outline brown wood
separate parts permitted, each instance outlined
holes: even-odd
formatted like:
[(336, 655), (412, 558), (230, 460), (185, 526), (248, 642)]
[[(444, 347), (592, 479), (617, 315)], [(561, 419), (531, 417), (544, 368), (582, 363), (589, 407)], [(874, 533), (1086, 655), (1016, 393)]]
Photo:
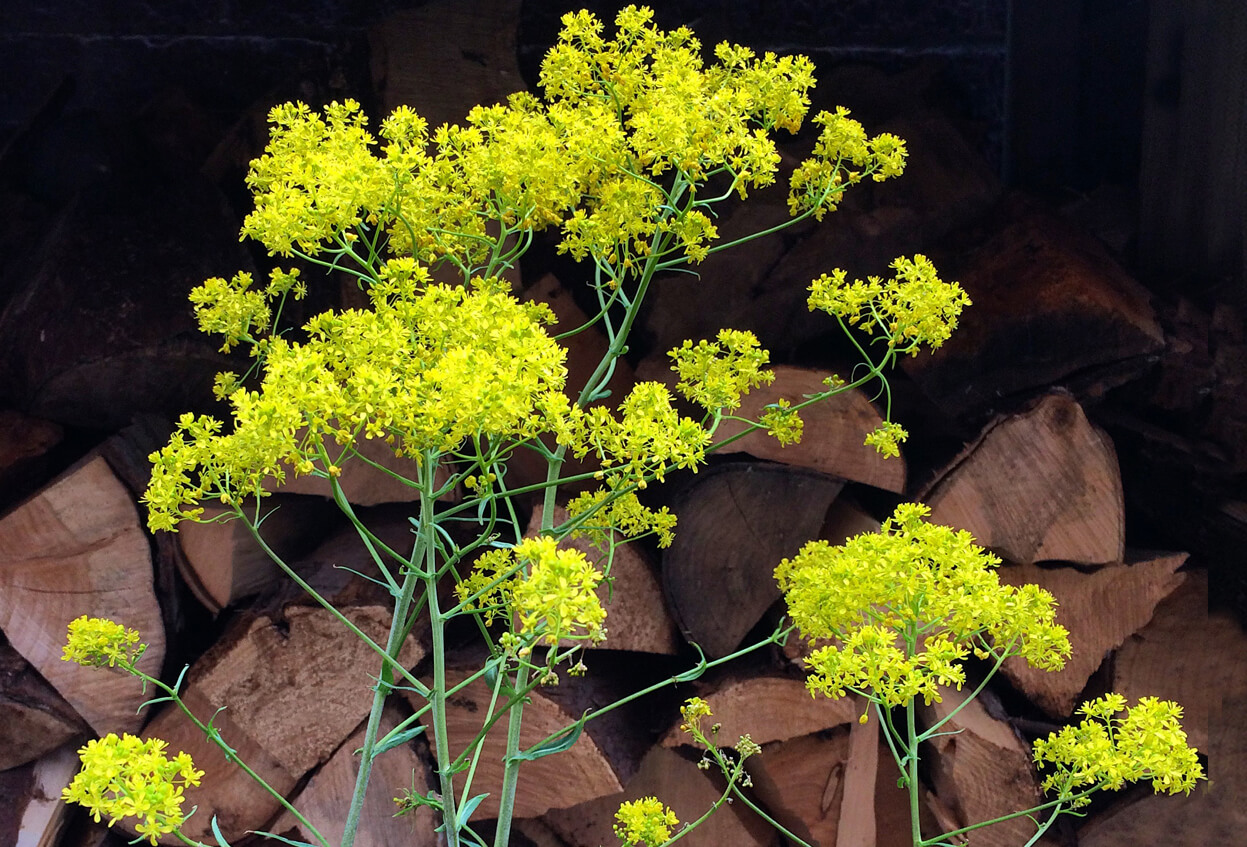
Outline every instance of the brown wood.
[[(941, 729), (959, 734), (934, 738), (922, 761), (929, 770), (935, 795), (952, 816), (955, 829), (1038, 805), (1042, 800), (1029, 749), (1006, 723), (989, 716), (981, 702), (975, 699)], [(1034, 825), (1023, 817), (985, 827), (970, 834), (970, 842), (978, 847), (1015, 847), (1034, 835)], [(920, 707), (920, 716), (925, 726), (933, 725), (962, 703), (969, 692), (942, 689), (943, 700), (928, 707)], [(1038, 843), (1050, 844), (1050, 834)]]
[(65, 700), (8, 644), (0, 640), (0, 772), (37, 759), (63, 745), (80, 740), (90, 732), (90, 728)]
[(959, 280), (974, 304), (963, 313), (953, 337), (934, 354), (905, 359), (901, 365), (931, 399), (952, 414), (961, 415), (994, 408), (1000, 399), (1073, 378), (1086, 382), (1094, 372), (1112, 371), (1118, 384), (1148, 367), (1148, 358), (1163, 348), (1163, 333), (1156, 322), (1146, 291), (1120, 268), (1097, 241), (1028, 202), (1015, 198), (1005, 201), (991, 218), (991, 231), (976, 238), (976, 247), (962, 267), (955, 261), (941, 262), (943, 273)]
[[(747, 734), (759, 745), (782, 741), (855, 722), (861, 710), (851, 697), (832, 700), (825, 697), (812, 697), (802, 680), (777, 676), (745, 676), (723, 680), (714, 689), (700, 694), (713, 711), (713, 721), (721, 726), (717, 739), (726, 746), (734, 745), (740, 736)], [(689, 735), (681, 731), (678, 722), (663, 736), (662, 745), (670, 747), (694, 743)]]
[(1208, 614), (1203, 602), (1203, 577), (1195, 570), (1184, 586), (1159, 607), (1151, 624), (1131, 639), (1120, 650), (1112, 684), (1132, 701), (1143, 694), (1178, 700), (1184, 707), (1183, 723), (1191, 743), (1207, 756), (1208, 782), (1199, 784), (1189, 796), (1155, 796), (1149, 786), (1137, 792), (1124, 792), (1119, 802), (1105, 813), (1087, 821), (1078, 834), (1082, 847), (1128, 847), (1155, 842), (1157, 838), (1171, 838), (1173, 843), (1206, 845), (1238, 843), (1247, 823), (1247, 809), (1241, 800), (1247, 793), (1247, 734), (1242, 730), (1247, 723), (1247, 638), (1240, 623), (1221, 613)]
[(1092, 573), (1084, 573), (1072, 568), (1043, 568), (1033, 565), (1021, 565), (1002, 568), (998, 572), (1002, 582), (1013, 585), (1036, 584), (1052, 593), (1057, 602), (1057, 621), (1069, 630), (1073, 653), (1060, 673), (1034, 669), (1017, 657), (1006, 660), (1002, 672), (1037, 705), (1053, 716), (1068, 717), (1078, 703), (1080, 694), (1107, 654), (1144, 626), (1151, 617), (1158, 603), (1181, 585), (1185, 576), (1175, 572), (1186, 561), (1186, 553), (1150, 557), (1127, 564), (1107, 566)]
[(72, 819), (74, 808), (61, 799), (62, 790), (69, 786), (80, 767), (76, 744), (68, 744), (51, 751), (33, 763), (28, 793), (23, 798), (8, 798), (20, 806), (20, 800), (25, 800), (25, 806), (20, 811), (19, 831), (15, 843), (20, 847), (54, 847), (61, 843), (63, 834)]
[[(667, 608), (656, 568), (638, 544), (623, 544), (616, 547), (610, 566), (610, 585), (604, 580), (596, 591), (607, 611), (607, 640), (601, 644), (588, 647), (672, 655), (677, 654), (682, 646), (682, 640)], [(597, 547), (585, 538), (562, 542), (560, 546), (578, 550), (605, 572), (610, 550)], [(539, 533), (543, 510), (538, 506), (530, 519), (527, 534), (531, 536)], [(556, 506), (554, 516), (555, 525), (567, 521), (567, 512)], [(574, 642), (565, 640), (566, 647)]]
[[(223, 522), (205, 523), (183, 522), (176, 536), (182, 553), (178, 560), (183, 577), (199, 601), (214, 614), (246, 597), (266, 591), (287, 577), (240, 520), (230, 520)], [(316, 498), (275, 495), (264, 499), (261, 511), (264, 515), (261, 534), (266, 544), (287, 563), (308, 552), (333, 525), (333, 517), (339, 514), (332, 504)], [(203, 519), (209, 520), (226, 512), (224, 507), (205, 505)]]
[[(864, 443), (865, 436), (884, 422), (863, 391), (852, 391), (807, 408), (800, 413), (805, 425), (800, 443), (784, 446), (763, 430), (754, 432), (718, 450), (715, 454), (747, 453), (756, 458), (803, 468), (898, 493), (905, 488), (906, 467), (903, 457), (886, 459)], [(794, 405), (804, 401), (804, 396), (828, 390), (823, 381), (830, 373), (806, 368), (779, 365), (773, 367), (775, 382), (755, 388), (742, 399), (742, 405), (733, 415), (758, 421), (765, 406), (784, 398)], [(670, 359), (664, 361), (650, 360), (640, 366), (645, 379), (663, 379), (673, 390), (678, 378), (669, 370)], [(745, 430), (745, 423), (725, 419), (715, 433), (715, 442), (722, 441)]]
[(131, 493), (120, 483), (106, 461), (97, 455), (86, 459), (0, 520), (0, 627), (11, 644), (98, 733), (136, 731), (144, 720), (135, 712), (147, 698), (136, 679), (122, 673), (79, 666), (61, 659), (69, 622), (83, 615), (112, 619), (137, 631), (148, 648), (138, 665), (152, 676), (160, 673), (165, 650), (165, 632), (153, 584), (151, 552)]
[[(695, 754), (691, 759), (663, 746), (656, 746), (644, 758), (638, 771), (622, 791), (585, 802), (567, 809), (551, 810), (542, 819), (569, 847), (596, 847), (620, 842), (613, 832), (616, 814), (621, 802), (655, 796), (675, 812), (681, 824), (692, 822), (704, 814), (721, 795), (724, 789), (711, 775), (697, 768)], [(771, 847), (780, 843), (778, 835), (772, 827), (740, 802), (722, 807), (702, 824), (679, 842), (690, 847), (720, 847), (724, 845)]]
[(730, 654), (780, 595), (772, 573), (782, 559), (795, 554), (803, 543), (817, 534), (829, 506), (843, 486), (839, 480), (804, 470), (757, 463), (731, 463), (704, 470), (679, 498), (673, 510), (679, 517), (675, 540), (662, 557), (664, 585), (678, 621), (689, 640), (697, 643), (712, 658)]
[[(781, 824), (808, 842), (825, 847), (836, 845), (846, 788), (846, 770), (849, 757), (849, 727), (843, 726), (831, 732), (808, 735), (764, 746), (762, 754), (749, 762), (756, 795)], [(873, 791), (873, 772), (869, 788)], [(873, 804), (869, 808), (873, 822)]]
[[(360, 847), (432, 847), (440, 842), (434, 829), (439, 823), (430, 807), (423, 807), (397, 818), (395, 798), (412, 791), (421, 795), (427, 794), (426, 764), (411, 744), (391, 748), (375, 759), (354, 843)], [(359, 750), (363, 743), (364, 731), (362, 727), (347, 739), (290, 802), (333, 845), (340, 844), (359, 769)], [(268, 831), (314, 843), (311, 834), (288, 812), (284, 812)], [(402, 717), (394, 706), (386, 706), (379, 733), (385, 733), (397, 726)]]
[(919, 498), (931, 506), (930, 521), (970, 531), (979, 544), (1016, 563), (1058, 559), (1087, 565), (1121, 561), (1124, 553), (1124, 503), (1119, 469), (1112, 443), (1105, 434), (1090, 424), (1078, 403), (1065, 392), (1048, 393), (1022, 413), (994, 419)]
[[(1232, 709), (1232, 691), (1247, 690), (1247, 634), (1227, 613), (1209, 613), (1208, 572), (1201, 570), (1188, 570), (1184, 583), (1156, 606), (1154, 614), (1146, 626), (1129, 636), (1116, 652), (1112, 662), (1112, 688), (1132, 703), (1146, 695), (1175, 701), (1183, 706), (1182, 724), (1192, 745), (1206, 753), (1216, 732), (1239, 732), (1240, 728), (1226, 721), (1226, 708)], [(1209, 763), (1213, 772), (1242, 771), (1244, 759), (1234, 762), (1217, 758)]]
[[(237, 749), (241, 758), (285, 794), (310, 770), (328, 759), (368, 714), (380, 659), (321, 607), (288, 606), (278, 620), (263, 616), (239, 618), (216, 645), (191, 667), (183, 697), (195, 715), (205, 722), (221, 709), (215, 720), (226, 742)], [(187, 836), (205, 838), (212, 815), (218, 815), (223, 832), (230, 841), (247, 831), (262, 828), (278, 809), (276, 801), (255, 787), (241, 770), (230, 764), (178, 710), (166, 707), (146, 726), (145, 735), (167, 739), (172, 750), (186, 750), (205, 774), (201, 786), (187, 791), (188, 802), (200, 805), (199, 813), (188, 821)], [(384, 644), (390, 613), (380, 606), (344, 608), (345, 615), (375, 641)], [(416, 666), (425, 650), (413, 637), (405, 646), (399, 660), (408, 668)]]

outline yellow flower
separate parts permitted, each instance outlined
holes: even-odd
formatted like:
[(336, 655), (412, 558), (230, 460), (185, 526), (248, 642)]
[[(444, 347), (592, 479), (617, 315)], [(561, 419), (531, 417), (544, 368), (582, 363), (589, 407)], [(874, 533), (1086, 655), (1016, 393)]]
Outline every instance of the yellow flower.
[(622, 803), (615, 817), (618, 822), (614, 828), (616, 835), (627, 845), (646, 845), (652, 847), (665, 843), (671, 836), (671, 829), (679, 824), (679, 820), (673, 811), (666, 807), (656, 798), (652, 796)]
[(96, 822), (108, 815), (108, 826), (123, 818), (136, 818), (135, 830), (155, 846), (160, 835), (176, 832), (185, 820), (182, 809), (184, 787), (198, 785), (204, 773), (195, 769), (191, 757), (182, 751), (172, 758), (165, 756), (166, 741), (155, 738), (144, 740), (128, 734), (120, 736), (110, 733), (97, 741), (92, 741), (78, 751), (83, 767), (62, 793), (63, 799), (85, 806)]
[(119, 664), (125, 667), (133, 667), (146, 649), (146, 645), (139, 643), (139, 633), (110, 620), (90, 617), (84, 615), (69, 623), (67, 641), (61, 660), (74, 662), (87, 667), (114, 667)]
[(769, 353), (759, 347), (756, 336), (752, 332), (722, 329), (714, 342), (703, 340), (694, 345), (692, 341), (685, 341), (681, 347), (672, 350), (667, 354), (674, 362), (672, 369), (681, 377), (676, 388), (683, 396), (712, 412), (737, 409), (740, 405), (742, 396), (754, 387), (773, 382), (775, 373), (764, 368), (769, 359)]

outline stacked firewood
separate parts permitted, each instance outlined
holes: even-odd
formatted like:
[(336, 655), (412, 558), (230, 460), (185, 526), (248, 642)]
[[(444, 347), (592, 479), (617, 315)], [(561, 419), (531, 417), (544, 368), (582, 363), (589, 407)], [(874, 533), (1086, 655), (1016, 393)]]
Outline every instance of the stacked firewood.
[[(928, 503), (933, 521), (964, 529), (1003, 559), (1002, 581), (1040, 584), (1056, 597), (1075, 652), (1063, 672), (1045, 674), (1015, 662), (924, 756), (922, 825), (935, 834), (1036, 804), (1041, 795), (1028, 741), (1069, 721), (1081, 700), (1110, 690), (1179, 700), (1192, 743), (1207, 754), (1212, 781), (1184, 800), (1128, 792), (1042, 842), (1102, 847), (1153, 842), (1181, 830), (1181, 843), (1229, 843), (1234, 790), (1243, 783), (1241, 709), (1247, 698), (1247, 638), (1229, 617), (1209, 614), (1207, 576), (1182, 553), (1135, 548), (1115, 441), (1097, 422), (1119, 386), (1154, 391), (1158, 360), (1173, 403), (1173, 370), (1191, 359), (1157, 318), (1147, 293), (1096, 243), (1035, 203), (1002, 191), (946, 118), (895, 102), (876, 127), (907, 138), (912, 158), (905, 178), (854, 198), (826, 224), (709, 259), (690, 277), (662, 279), (635, 352), (615, 373), (615, 398), (639, 380), (674, 381), (663, 351), (726, 326), (755, 331), (777, 361), (775, 382), (747, 396), (743, 416), (819, 389), (826, 374), (853, 366), (831, 328), (805, 310), (805, 286), (820, 272), (883, 273), (892, 256), (928, 251), (975, 301), (945, 349), (907, 361), (893, 384), (893, 415), (914, 434), (903, 458), (884, 460), (862, 441), (883, 420), (879, 398), (856, 391), (807, 411), (802, 443), (787, 448), (754, 433), (656, 495), (680, 517), (672, 547), (625, 546), (614, 556), (606, 642), (588, 656), (589, 675), (537, 690), (525, 712), (524, 744), (534, 744), (594, 708), (689, 669), (699, 656), (722, 658), (771, 632), (783, 613), (773, 567), (811, 538), (839, 541), (874, 528), (903, 499)], [(213, 816), (231, 844), (260, 829), (303, 839), (308, 834), (168, 705), (139, 709), (148, 696), (132, 678), (61, 661), (67, 622), (83, 614), (115, 619), (143, 633), (146, 672), (172, 681), (188, 665), (183, 696), (251, 765), (331, 839), (340, 834), (376, 672), (375, 656), (289, 582), (239, 524), (185, 525), (177, 535), (149, 536), (137, 498), (146, 485), (146, 455), (168, 437), (168, 419), (134, 414), (164, 408), (144, 400), (197, 403), (221, 359), (191, 332), (181, 301), (118, 293), (143, 304), (101, 333), (76, 327), (50, 305), (93, 285), (81, 268), (116, 231), (73, 206), (51, 236), (57, 249), (0, 318), (0, 338), (21, 408), (0, 413), (0, 485), (7, 490), (0, 540), (0, 844), (97, 847), (114, 838), (59, 801), (85, 738), (122, 730), (166, 739), (206, 772), (186, 835), (210, 839)], [(812, 699), (802, 681), (806, 646), (794, 639), (592, 721), (570, 751), (525, 765), (516, 801), (517, 844), (582, 847), (617, 843), (612, 818), (621, 801), (657, 795), (684, 820), (696, 819), (723, 790), (679, 728), (679, 702), (696, 693), (711, 704), (724, 746), (748, 733), (764, 752), (749, 763), (757, 804), (811, 844), (842, 847), (909, 844), (908, 804), (890, 751), (859, 701)], [(521, 85), (505, 21), (517, 2), (436, 3), (396, 16), (374, 34), (379, 99), (447, 120)], [(365, 632), (378, 639), (389, 624), (388, 596), (351, 572), (368, 569), (367, 553), (320, 487), (301, 479), (272, 493), (281, 508), (263, 525), (270, 547)], [(428, 810), (395, 819), (393, 797), (429, 791), (433, 750), (422, 737), (385, 753), (375, 767), (358, 843), (374, 847), (439, 843)], [(346, 494), (381, 537), (410, 543), (410, 489), (360, 464), (341, 478)], [(254, 115), (245, 116), (205, 163), (199, 220), (230, 234), (214, 179), (257, 152)], [(781, 845), (785, 839), (747, 808), (731, 805), (686, 839), (689, 845)], [(549, 303), (565, 327), (584, 320), (568, 269), (526, 267), (516, 293)], [(787, 215), (782, 190), (762, 191), (718, 225), (724, 236), (764, 228)], [(491, 693), (478, 683), (452, 698), (448, 732), (460, 746), (475, 735)], [(486, 798), (475, 818), (495, 814), (505, 723), (487, 737), (474, 778)], [(823, 83), (837, 101), (908, 84), (859, 70)], [(606, 345), (589, 330), (571, 339), (570, 382), (583, 381)], [(1030, 823), (1017, 819), (976, 833), (978, 847), (1023, 844)], [(400, 660), (419, 675), (427, 672), (429, 645), (415, 632)], [(233, 245), (215, 254), (205, 276), (249, 266)], [(481, 657), (468, 639), (452, 644), (453, 680)], [(91, 447), (67, 440), (64, 429), (92, 426), (116, 433)], [(392, 727), (421, 704), (396, 696), (384, 718)], [(923, 715), (930, 722), (958, 706), (963, 694), (952, 690)], [(202, 269), (204, 256), (174, 256), (184, 271)], [(404, 465), (383, 450), (372, 458), (402, 473)], [(1247, 422), (1227, 404), (1225, 431)], [(786, 152), (794, 161), (808, 140), (800, 136)], [(1247, 509), (1221, 516), (1247, 527)], [(445, 43), (474, 47), (440, 58)], [(47, 348), (45, 323), (63, 342)]]

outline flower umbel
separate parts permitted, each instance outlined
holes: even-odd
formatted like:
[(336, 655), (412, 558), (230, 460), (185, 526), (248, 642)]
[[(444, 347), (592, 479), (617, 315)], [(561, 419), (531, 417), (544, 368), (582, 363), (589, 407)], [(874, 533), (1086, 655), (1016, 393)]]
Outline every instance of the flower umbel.
[(195, 769), (189, 755), (181, 751), (171, 759), (165, 755), (166, 742), (157, 738), (144, 740), (129, 734), (120, 736), (110, 733), (97, 741), (91, 741), (79, 751), (83, 767), (62, 795), (64, 799), (85, 806), (96, 822), (108, 815), (108, 826), (123, 818), (137, 818), (135, 830), (155, 846), (159, 836), (177, 831), (185, 820), (182, 808), (184, 787), (198, 785), (204, 773)]
[(61, 659), (89, 667), (133, 666), (145, 651), (147, 645), (139, 643), (139, 632), (110, 620), (83, 615), (69, 623), (67, 642)]
[(678, 825), (679, 821), (674, 812), (667, 808), (656, 797), (648, 797), (622, 803), (616, 814), (617, 824), (614, 828), (616, 834), (627, 845), (645, 845), (652, 847), (663, 844), (670, 838), (671, 828)]
[(959, 686), (965, 681), (960, 662), (971, 650), (995, 656), (1022, 655), (1031, 665), (1050, 670), (1060, 669), (1071, 650), (1066, 630), (1056, 623), (1053, 596), (1032, 584), (1018, 588), (1001, 584), (993, 569), (1000, 561), (973, 543), (969, 533), (925, 522), (928, 506), (902, 503), (877, 533), (861, 534), (835, 547), (824, 541), (809, 542), (792, 560), (785, 559), (775, 571), (792, 617), (803, 637), (834, 641), (808, 657), (810, 691), (837, 698), (849, 691), (865, 693), (889, 705), (903, 705), (919, 694), (928, 703), (939, 699), (939, 684)]
[[(1065, 798), (1087, 788), (1121, 789), (1126, 783), (1151, 779), (1155, 793), (1189, 794), (1198, 781), (1205, 778), (1195, 749), (1189, 746), (1180, 722), (1183, 710), (1177, 703), (1144, 696), (1135, 706), (1127, 708), (1123, 696), (1112, 693), (1083, 704), (1079, 709), (1084, 718), (1078, 725), (1066, 727), (1034, 742), (1034, 760), (1040, 766), (1054, 769), (1044, 779), (1042, 788)], [(1075, 800), (1074, 807), (1084, 805), (1089, 801), (1085, 797)]]

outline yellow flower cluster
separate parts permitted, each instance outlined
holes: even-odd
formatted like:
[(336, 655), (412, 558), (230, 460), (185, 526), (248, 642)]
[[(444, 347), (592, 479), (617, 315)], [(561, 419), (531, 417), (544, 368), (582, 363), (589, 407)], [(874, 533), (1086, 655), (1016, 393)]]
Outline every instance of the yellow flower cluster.
[(900, 444), (908, 439), (908, 432), (898, 424), (889, 421), (882, 424), (867, 435), (864, 441), (864, 445), (874, 447), (878, 453), (886, 458), (896, 458), (900, 456)]
[(679, 415), (672, 405), (671, 393), (659, 382), (642, 382), (636, 384), (620, 404), (618, 419), (607, 409), (595, 405), (586, 411), (575, 409), (577, 427), (570, 445), (575, 455), (582, 458), (592, 452), (598, 457), (615, 488), (634, 483), (643, 488), (648, 475), (662, 483), (665, 469), (670, 465), (693, 470), (703, 461), (711, 437), (698, 421)]
[(1031, 584), (1020, 588), (1002, 585), (993, 569), (1000, 561), (974, 544), (968, 533), (925, 522), (929, 507), (902, 503), (876, 533), (861, 534), (835, 547), (824, 541), (809, 542), (794, 558), (782, 561), (775, 572), (792, 618), (804, 638), (834, 640), (834, 644), (818, 648), (807, 660), (810, 690), (835, 698), (849, 691), (867, 692), (890, 706), (904, 704), (920, 694), (927, 703), (939, 699), (938, 684), (961, 686), (965, 675), (959, 663), (972, 650), (1023, 656), (1031, 665), (1049, 670), (1060, 669), (1071, 650), (1066, 630), (1055, 622), (1055, 601), (1049, 593)]
[(182, 810), (184, 787), (198, 785), (204, 773), (195, 769), (190, 756), (182, 751), (170, 759), (165, 753), (166, 742), (156, 738), (144, 740), (128, 734), (120, 736), (110, 733), (101, 739), (90, 742), (78, 751), (83, 767), (62, 793), (63, 799), (85, 806), (96, 822), (108, 815), (108, 826), (123, 818), (137, 818), (136, 831), (155, 846), (159, 836), (176, 832), (185, 820)]
[(615, 531), (630, 539), (635, 539), (650, 533), (656, 534), (659, 548), (669, 547), (674, 539), (674, 529), (677, 518), (666, 506), (654, 509), (642, 505), (634, 492), (620, 493), (600, 489), (596, 491), (582, 493), (567, 503), (566, 510), (572, 519), (593, 509), (593, 514), (570, 535), (571, 539), (585, 537), (600, 548), (609, 544), (609, 532)]
[[(792, 214), (813, 208), (817, 220), (821, 220), (827, 211), (835, 210), (844, 187), (860, 182), (867, 174), (875, 181), (883, 181), (903, 173), (907, 152), (903, 141), (894, 135), (885, 133), (869, 139), (861, 124), (849, 116), (849, 110), (839, 106), (834, 112), (821, 112), (812, 119), (822, 127), (811, 158), (798, 165), (791, 180), (788, 204)], [(858, 170), (845, 170), (846, 163)]]
[(518, 617), (520, 634), (533, 636), (550, 645), (556, 645), (562, 638), (587, 638), (595, 642), (605, 639), (604, 624), (606, 613), (595, 591), (604, 576), (579, 550), (559, 548), (556, 541), (547, 535), (523, 540), (512, 548), (491, 551), (479, 557), (472, 573), (455, 587), (461, 601), (467, 601), (467, 608), (483, 610), (489, 623), (496, 615), (514, 612)]
[(110, 620), (83, 615), (69, 623), (67, 641), (61, 660), (70, 661), (88, 667), (115, 667), (119, 664), (132, 667), (146, 650), (146, 645), (139, 643), (140, 633)]
[(562, 396), (565, 351), (543, 328), (554, 319), (545, 305), (517, 302), (497, 280), (475, 281), (471, 288), (430, 285), (411, 297), (390, 299), (385, 288), (376, 295), (373, 309), (323, 313), (307, 323), (308, 341), (301, 343), (276, 338), (267, 343), (259, 390), (236, 389), (228, 398), (233, 408), (233, 428), (228, 434), (213, 417), (184, 415), (167, 446), (152, 456), (154, 470), (145, 496), (151, 528), (173, 529), (178, 521), (199, 516), (201, 499), (214, 496), (232, 503), (245, 494), (262, 495), (264, 480), (284, 480), (286, 469), (333, 474), (337, 465), (330, 460), (360, 437), (385, 438), (397, 451), (417, 458), (424, 449), (453, 450), (467, 437), (479, 435), (523, 437), (557, 427), (544, 419), (542, 409), (561, 410), (552, 395)]
[(876, 277), (847, 283), (844, 270), (836, 270), (830, 275), (824, 274), (812, 282), (808, 302), (810, 310), (820, 309), (871, 335), (877, 329), (883, 333), (890, 348), (917, 355), (919, 344), (927, 344), (932, 350), (940, 347), (956, 328), (961, 311), (972, 303), (959, 284), (941, 282), (934, 266), (926, 257), (919, 254), (910, 259), (901, 256), (891, 264), (896, 276), (886, 280)]
[[(1135, 706), (1127, 708), (1125, 698), (1121, 694), (1111, 693), (1081, 705), (1079, 712), (1086, 717), (1077, 726), (1068, 726), (1034, 742), (1034, 761), (1042, 767), (1050, 766), (1055, 770), (1044, 779), (1043, 789), (1063, 797), (1072, 796), (1081, 789), (1101, 788), (1119, 791), (1126, 783), (1151, 780), (1155, 793), (1189, 794), (1198, 781), (1205, 778), (1195, 749), (1190, 747), (1180, 723), (1182, 709), (1177, 703), (1144, 696)], [(1075, 801), (1074, 807), (1085, 805), (1090, 801), (1084, 797)]]
[[(757, 55), (743, 46), (720, 43), (707, 66), (696, 38), (684, 27), (667, 32), (654, 27), (650, 8), (629, 6), (617, 14), (614, 37), (606, 38), (602, 22), (586, 11), (565, 14), (558, 41), (545, 57), (539, 74), (544, 100), (524, 92), (513, 95), (505, 103), (474, 108), (462, 124), (429, 128), (422, 117), (402, 106), (384, 120), (374, 138), (356, 101), (331, 103), (321, 116), (300, 102), (278, 106), (270, 112), (271, 138), (264, 154), (253, 163), (247, 179), (256, 203), (242, 230), (277, 255), (319, 254), (328, 242), (345, 254), (357, 238), (430, 264), (449, 258), (467, 272), (487, 266), (497, 237), (484, 223), (494, 219), (514, 233), (561, 227), (560, 250), (626, 269), (647, 258), (659, 234), (694, 263), (704, 257), (718, 232), (696, 192), (714, 177), (723, 177), (737, 194), (774, 182), (779, 160), (772, 133), (799, 130), (808, 110), (814, 65), (804, 56)], [(869, 175), (878, 180), (899, 174), (904, 164), (904, 144), (888, 134), (870, 138), (845, 110), (816, 116), (823, 128), (813, 155), (794, 175), (790, 202), (793, 212), (833, 209), (843, 189)]]
[(740, 406), (742, 396), (755, 387), (775, 381), (774, 372), (764, 369), (769, 359), (769, 352), (760, 348), (756, 335), (747, 331), (721, 329), (715, 342), (703, 340), (694, 345), (692, 341), (686, 339), (681, 347), (671, 350), (667, 355), (675, 361), (672, 369), (680, 376), (676, 389), (688, 399), (711, 412), (730, 411)]
[(647, 845), (647, 847), (657, 847), (670, 840), (672, 828), (679, 824), (678, 817), (657, 798), (652, 796), (622, 803), (615, 817), (618, 822), (614, 828), (616, 835), (627, 845)]

